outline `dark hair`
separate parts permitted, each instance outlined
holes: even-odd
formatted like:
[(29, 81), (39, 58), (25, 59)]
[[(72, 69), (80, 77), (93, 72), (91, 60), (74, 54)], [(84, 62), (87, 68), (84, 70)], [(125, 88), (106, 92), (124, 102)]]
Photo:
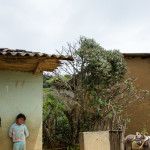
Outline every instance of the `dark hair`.
[(26, 116), (25, 115), (20, 113), (20, 114), (17, 115), (16, 120), (20, 118), (23, 118), (25, 122), (26, 118)]

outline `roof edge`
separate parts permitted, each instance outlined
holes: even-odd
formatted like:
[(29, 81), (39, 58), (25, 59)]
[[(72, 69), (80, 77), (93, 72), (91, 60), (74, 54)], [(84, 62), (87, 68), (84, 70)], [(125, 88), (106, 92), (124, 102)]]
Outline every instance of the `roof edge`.
[(121, 53), (125, 56), (123, 57), (141, 57), (146, 58), (150, 57), (150, 53)]

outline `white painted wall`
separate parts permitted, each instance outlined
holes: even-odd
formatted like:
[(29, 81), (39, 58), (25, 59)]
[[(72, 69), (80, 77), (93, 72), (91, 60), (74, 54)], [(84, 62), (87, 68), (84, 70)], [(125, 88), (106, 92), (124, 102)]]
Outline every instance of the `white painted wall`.
[(0, 116), (1, 120), (0, 135), (0, 150), (12, 150), (12, 142), (11, 140), (8, 136), (8, 132), (11, 124), (13, 124), (17, 115), (20, 113), (24, 113), (26, 115), (27, 119), (25, 123), (27, 125), (30, 135), (28, 139), (27, 137), (27, 150), (42, 150), (42, 108), (43, 80), (43, 76), (41, 72), (38, 76), (34, 76), (33, 73), (25, 72), (8, 71), (4, 71), (0, 70)]

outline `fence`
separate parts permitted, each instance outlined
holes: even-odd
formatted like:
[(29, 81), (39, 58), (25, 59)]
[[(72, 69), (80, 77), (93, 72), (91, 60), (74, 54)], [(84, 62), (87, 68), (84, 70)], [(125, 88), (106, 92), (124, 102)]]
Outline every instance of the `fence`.
[(110, 150), (124, 150), (124, 146), (123, 142), (124, 136), (124, 131), (120, 130), (113, 130), (115, 131), (111, 130), (113, 131), (109, 131), (109, 135), (110, 145)]
[[(109, 140), (110, 146), (110, 150), (124, 150), (124, 146), (123, 142), (124, 138), (124, 132), (126, 127), (126, 123), (125, 122), (121, 124), (123, 125), (121, 126), (115, 122), (115, 123), (110, 120), (104, 120), (97, 129), (99, 129), (101, 131), (105, 131), (109, 132), (109, 136), (106, 138)], [(52, 148), (51, 150), (78, 150), (78, 148), (74, 148), (67, 147), (63, 148)], [(50, 149), (45, 148), (44, 150), (48, 150)], [(82, 148), (83, 150), (85, 149), (83, 148)], [(93, 149), (96, 150), (98, 149)], [(101, 149), (103, 150), (103, 148)], [(93, 150), (92, 148), (91, 150)]]

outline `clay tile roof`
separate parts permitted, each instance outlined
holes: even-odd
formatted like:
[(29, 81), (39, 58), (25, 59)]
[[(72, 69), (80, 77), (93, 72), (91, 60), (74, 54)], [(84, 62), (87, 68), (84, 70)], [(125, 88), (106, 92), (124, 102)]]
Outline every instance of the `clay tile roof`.
[(28, 51), (20, 49), (12, 49), (4, 48), (0, 48), (0, 55), (9, 55), (18, 56), (16, 55), (25, 56), (30, 56), (35, 57), (33, 56), (41, 57), (45, 57), (54, 58), (62, 60), (72, 60), (74, 59), (70, 56), (58, 55), (53, 55), (55, 54), (52, 55), (43, 53), (37, 52)]
[(34, 72), (35, 75), (42, 71), (53, 71), (62, 64), (61, 60), (64, 60), (73, 61), (73, 59), (71, 56), (57, 55), (51, 54), (53, 55), (38, 52), (26, 51), (27, 50), (18, 49), (0, 48), (0, 70), (8, 70), (19, 71)]

